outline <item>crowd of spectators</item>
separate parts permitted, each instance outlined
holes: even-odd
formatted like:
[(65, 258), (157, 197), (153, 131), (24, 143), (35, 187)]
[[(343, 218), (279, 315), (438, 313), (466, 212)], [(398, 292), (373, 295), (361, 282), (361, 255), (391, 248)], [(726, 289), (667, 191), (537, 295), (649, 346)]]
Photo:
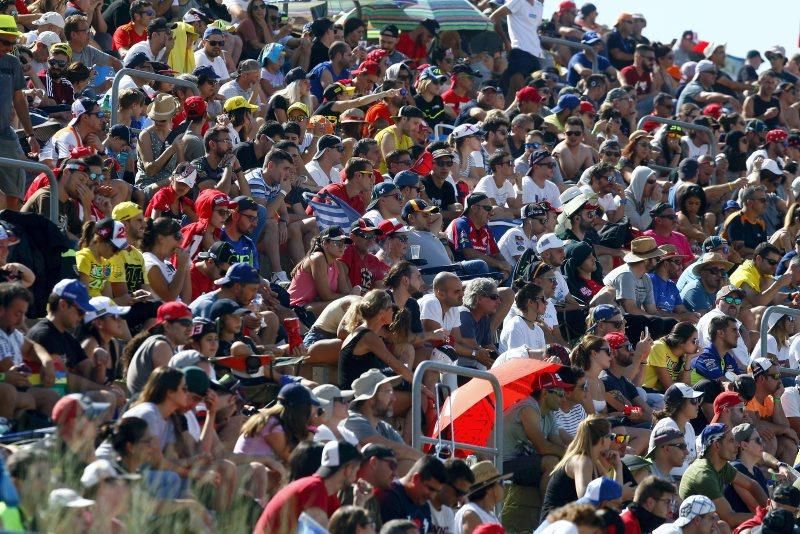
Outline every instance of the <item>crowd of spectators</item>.
[[(357, 10), (341, 18), (287, 18), (280, 5), (257, 0), (70, 0), (0, 1), (0, 157), (41, 163), (48, 173), (0, 163), (0, 527), (5, 532), (212, 532), (451, 533), (784, 533), (800, 531), (800, 472), (796, 469), (800, 430), (800, 228), (800, 56), (779, 45), (749, 53), (735, 72), (721, 33), (704, 42), (690, 29), (668, 44), (649, 40), (644, 14), (599, 15), (596, 5), (560, 1), (552, 12), (539, 0), (473, 1), (494, 30), (477, 33), (444, 26), (432, 19), (377, 26)], [(518, 359), (534, 360), (522, 399), (504, 408), (499, 457), (440, 446), (459, 433), (455, 424), (430, 453), (412, 446), (412, 417), (432, 436), (441, 407), (455, 404), (465, 380), (452, 373), (424, 372), (420, 397), (412, 396), (413, 375), (423, 361), (498, 373)]]

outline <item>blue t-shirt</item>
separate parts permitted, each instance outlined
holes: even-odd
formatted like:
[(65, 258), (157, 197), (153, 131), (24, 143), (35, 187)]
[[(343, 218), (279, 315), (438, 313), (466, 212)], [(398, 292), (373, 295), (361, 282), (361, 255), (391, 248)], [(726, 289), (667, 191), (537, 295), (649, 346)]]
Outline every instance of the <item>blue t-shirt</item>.
[(791, 259), (797, 256), (797, 252), (793, 250), (786, 253), (781, 259), (776, 268), (775, 276), (780, 276), (784, 274), (788, 269)]
[(632, 60), (625, 61), (623, 60), (614, 60), (611, 54), (611, 50), (618, 49), (629, 54), (633, 54), (635, 49), (636, 44), (635, 40), (629, 37), (625, 39), (616, 29), (609, 33), (606, 43), (606, 49), (611, 60), (611, 64), (618, 70), (620, 70), (626, 66), (632, 64)]
[(710, 343), (700, 354), (692, 364), (692, 369), (698, 374), (704, 378), (711, 380), (720, 380), (728, 370), (736, 374), (740, 374), (741, 372), (735, 358), (730, 353), (726, 353), (724, 356), (720, 357), (719, 353), (714, 345)]
[(654, 300), (657, 308), (662, 311), (673, 312), (676, 305), (682, 304), (682, 300), (676, 285), (670, 280), (663, 280), (654, 273), (647, 273), (652, 280)]
[[(569, 85), (576, 86), (581, 79), (581, 77), (573, 67), (577, 64), (579, 64), (583, 67), (590, 69), (592, 68), (592, 61), (586, 55), (584, 51), (580, 51), (572, 56), (569, 61), (567, 79)], [(598, 72), (603, 73), (611, 66), (610, 61), (605, 57), (601, 55), (598, 55)]]
[(321, 76), (324, 70), (331, 73), (333, 83), (334, 82), (338, 82), (339, 80), (351, 78), (350, 71), (345, 67), (338, 76), (332, 70), (332, 61), (326, 61), (317, 65), (309, 72), (310, 90), (320, 103), (323, 102), (323, 94), (324, 90), (321, 84)]
[[(725, 487), (724, 496), (728, 501), (733, 512), (738, 513), (751, 513), (748, 507), (736, 492), (732, 484)], [(761, 486), (765, 493), (768, 493), (767, 479), (758, 467), (754, 467), (754, 472), (750, 473), (745, 466), (737, 460), (730, 463), (732, 466), (745, 476), (754, 480)]]
[(689, 311), (706, 311), (714, 308), (716, 297), (715, 293), (708, 293), (702, 285), (701, 279), (693, 278), (686, 283), (680, 293), (683, 303)]
[(247, 263), (257, 270), (259, 269), (259, 254), (252, 240), (247, 236), (242, 235), (238, 241), (232, 241), (223, 228), (221, 236), (221, 239), (231, 245), (235, 254), (235, 260), (230, 263), (235, 263), (242, 262)]

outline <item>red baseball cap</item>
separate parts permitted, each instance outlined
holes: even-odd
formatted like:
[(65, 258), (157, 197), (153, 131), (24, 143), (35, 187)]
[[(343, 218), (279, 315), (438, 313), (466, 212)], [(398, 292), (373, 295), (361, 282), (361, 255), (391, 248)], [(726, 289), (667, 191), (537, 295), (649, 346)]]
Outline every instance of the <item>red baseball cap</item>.
[(79, 416), (79, 412), (84, 414), (90, 419), (94, 418), (108, 410), (110, 403), (105, 403), (93, 402), (89, 397), (79, 393), (74, 393), (62, 397), (54, 406), (51, 413), (51, 419), (58, 425), (64, 425), (69, 423)]
[(380, 71), (379, 63), (372, 61), (368, 60), (361, 63), (356, 70), (351, 71), (351, 75), (355, 75), (364, 73), (373, 75), (378, 76)]
[(559, 389), (568, 390), (574, 388), (574, 384), (567, 383), (561, 380), (560, 376), (556, 373), (545, 372), (538, 376), (534, 383), (534, 391), (537, 391), (545, 389)]
[(722, 114), (722, 108), (721, 104), (717, 103), (713, 103), (705, 106), (702, 111), (703, 115), (712, 117), (716, 120), (718, 120)]
[(782, 142), (788, 140), (788, 135), (786, 131), (779, 129), (774, 129), (767, 132), (766, 136), (766, 140), (768, 143), (773, 142)]
[(197, 119), (205, 116), (207, 108), (207, 103), (201, 96), (190, 96), (184, 102), (184, 107), (188, 119)]
[(384, 57), (388, 56), (388, 52), (383, 49), (376, 49), (368, 53), (366, 57), (366, 61), (374, 62), (375, 63), (379, 63)]
[(732, 391), (726, 391), (715, 397), (713, 404), (714, 416), (711, 423), (716, 423), (724, 410), (736, 406), (744, 402), (744, 401), (738, 392)]
[(585, 101), (581, 101), (579, 105), (579, 112), (582, 113), (588, 113), (595, 114), (596, 110), (594, 106), (591, 102)]
[(604, 339), (608, 342), (611, 349), (616, 350), (623, 345), (627, 344), (628, 340), (625, 334), (620, 332), (612, 332), (605, 335)]
[(535, 87), (526, 86), (522, 88), (516, 92), (516, 97), (518, 101), (525, 101), (538, 103), (544, 100)]
[(399, 232), (405, 232), (405, 226), (393, 219), (386, 219), (378, 225), (378, 229), (382, 232), (384, 236), (391, 236)]
[(158, 308), (156, 325), (162, 324), (168, 321), (173, 321), (186, 318), (191, 319), (193, 316), (191, 309), (185, 304), (181, 302), (172, 301), (163, 304)]

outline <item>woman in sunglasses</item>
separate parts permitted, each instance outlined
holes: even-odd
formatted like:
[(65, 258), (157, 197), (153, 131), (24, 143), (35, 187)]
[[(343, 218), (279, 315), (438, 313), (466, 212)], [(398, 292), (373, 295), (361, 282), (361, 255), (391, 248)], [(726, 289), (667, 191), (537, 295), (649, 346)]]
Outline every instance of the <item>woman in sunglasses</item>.
[(647, 166), (639, 165), (630, 173), (630, 184), (625, 190), (625, 197), (627, 201), (625, 208), (625, 214), (633, 228), (643, 231), (651, 226), (652, 220), (650, 211), (660, 203), (662, 191), (662, 187), (657, 181), (657, 173)]
[[(189, 274), (190, 261), (186, 250), (179, 246), (181, 238), (179, 222), (163, 216), (157, 219), (145, 219), (145, 227), (142, 240), (142, 255), (144, 259), (145, 279), (149, 281), (150, 286), (156, 298), (165, 302), (180, 300), (191, 302), (191, 286)], [(175, 255), (175, 265), (171, 262)]]
[(647, 357), (644, 379), (642, 385), (646, 390), (665, 391), (675, 382), (690, 383), (690, 358), (698, 353), (698, 335), (696, 327), (690, 322), (679, 322), (672, 328), (671, 332), (664, 337), (656, 341)]
[[(798, 363), (796, 349), (790, 352), (791, 338), (797, 333), (796, 318), (792, 316), (779, 313), (773, 313), (767, 319), (768, 332), (767, 337), (767, 357), (771, 359), (776, 359), (780, 366), (798, 370)], [(759, 339), (751, 354), (751, 359), (757, 357), (762, 356), (761, 351), (761, 343)], [(788, 381), (790, 386), (795, 386), (793, 378)]]
[(663, 432), (665, 428), (670, 428), (683, 434), (683, 439), (688, 452), (681, 466), (673, 468), (669, 473), (675, 477), (680, 477), (692, 462), (697, 458), (696, 437), (694, 430), (691, 424), (691, 420), (697, 417), (699, 413), (701, 398), (703, 394), (701, 391), (696, 391), (685, 383), (677, 382), (667, 388), (663, 398), (665, 407), (663, 411), (654, 413), (657, 421), (652, 430), (652, 436), (657, 436)]
[(110, 218), (106, 218), (96, 222), (92, 221), (86, 222), (83, 226), (81, 238), (78, 244), (80, 249), (76, 254), (76, 267), (80, 281), (87, 286), (90, 297), (96, 297), (102, 295), (111, 296), (110, 282), (124, 282), (124, 273), (112, 270), (109, 260), (122, 249), (127, 248), (128, 244), (123, 224)]

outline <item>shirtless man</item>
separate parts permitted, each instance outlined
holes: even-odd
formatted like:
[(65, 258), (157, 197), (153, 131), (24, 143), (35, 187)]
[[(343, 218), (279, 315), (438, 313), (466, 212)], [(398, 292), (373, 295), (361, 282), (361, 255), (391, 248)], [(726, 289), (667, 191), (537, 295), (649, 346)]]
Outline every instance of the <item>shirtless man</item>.
[(584, 127), (582, 120), (578, 117), (571, 117), (566, 121), (565, 132), (566, 138), (555, 147), (553, 151), (553, 156), (557, 161), (561, 169), (561, 173), (565, 180), (572, 180), (577, 181), (580, 177), (584, 170), (595, 163), (595, 153), (591, 147), (583, 143)]

